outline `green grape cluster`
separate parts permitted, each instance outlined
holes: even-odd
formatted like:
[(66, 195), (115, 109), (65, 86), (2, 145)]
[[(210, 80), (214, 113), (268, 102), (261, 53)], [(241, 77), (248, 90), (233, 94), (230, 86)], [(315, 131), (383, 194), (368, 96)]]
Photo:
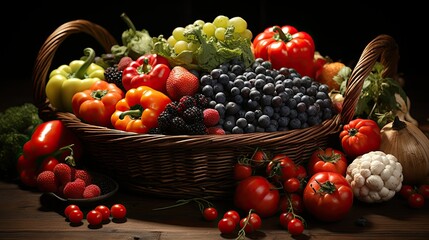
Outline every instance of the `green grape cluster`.
[(213, 37), (218, 41), (224, 41), (227, 37), (228, 31), (231, 31), (231, 36), (233, 39), (244, 38), (251, 40), (253, 36), (252, 32), (247, 28), (247, 22), (243, 18), (238, 16), (230, 18), (223, 15), (219, 15), (211, 22), (205, 22), (199, 19), (192, 24), (190, 24), (185, 27), (176, 27), (172, 32), (171, 36), (167, 40), (168, 43), (177, 55), (186, 50), (193, 52), (198, 48), (200, 43), (194, 39), (190, 39), (185, 35), (186, 30), (192, 28), (196, 26), (201, 26), (202, 32), (208, 39)]

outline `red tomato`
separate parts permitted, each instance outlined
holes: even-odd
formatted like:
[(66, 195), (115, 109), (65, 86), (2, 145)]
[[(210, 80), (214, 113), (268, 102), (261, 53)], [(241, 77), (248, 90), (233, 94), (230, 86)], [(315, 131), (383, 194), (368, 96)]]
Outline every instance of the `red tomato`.
[(297, 235), (302, 234), (304, 230), (304, 225), (303, 223), (300, 219), (296, 218), (295, 218), (290, 221), (289, 222), (287, 228), (288, 228), (288, 232), (292, 235)]
[(301, 180), (301, 179), (305, 179), (307, 176), (307, 169), (302, 165), (298, 164), (297, 166), (296, 164), (296, 177)]
[(231, 218), (234, 222), (235, 224), (239, 224), (240, 218), (240, 216), (238, 212), (234, 210), (230, 210), (226, 212), (223, 216), (225, 218)]
[(323, 149), (318, 149), (313, 152), (308, 163), (308, 172), (310, 176), (317, 172), (336, 172), (344, 176), (345, 176), (348, 164), (347, 159), (344, 153), (339, 150), (328, 147), (329, 148)]
[(371, 151), (378, 150), (380, 146), (381, 142), (381, 136), (380, 129), (376, 122), (370, 119), (364, 119), (359, 118), (351, 120), (348, 124), (343, 126), (343, 129), (340, 133), (339, 138), (341, 142), (342, 147), (346, 155), (352, 158), (362, 155)]
[(418, 189), (418, 193), (420, 193), (425, 199), (429, 199), (429, 185), (425, 184), (421, 185)]
[(49, 171), (53, 171), (54, 167), (60, 162), (55, 158), (56, 157), (50, 156), (46, 158), (42, 161), (40, 168), (40, 172), (48, 170)]
[(290, 205), (292, 205), (292, 209), (294, 213), (296, 214), (300, 214), (304, 212), (304, 206), (303, 199), (301, 195), (296, 193), (293, 193), (282, 196), (280, 199), (279, 208), (281, 212), (289, 212), (291, 209), (290, 210)]
[(217, 208), (212, 207), (208, 207), (203, 210), (203, 215), (204, 219), (208, 221), (212, 221), (216, 219), (218, 215), (218, 213), (216, 209)]
[(78, 206), (74, 204), (71, 204), (69, 205), (65, 208), (64, 213), (65, 217), (68, 218), (71, 211), (76, 209), (79, 210), (80, 210), (79, 206)]
[(68, 215), (68, 218), (70, 222), (75, 224), (80, 223), (83, 219), (83, 212), (79, 209), (73, 209), (73, 211), (72, 209)]
[(350, 185), (343, 175), (333, 172), (317, 172), (309, 180), (304, 190), (303, 197), (304, 206), (307, 211), (321, 221), (330, 222), (341, 220), (348, 214), (353, 204), (353, 191)]
[(237, 225), (233, 219), (229, 217), (225, 217), (221, 219), (220, 219), (218, 223), (218, 230), (223, 234), (228, 234), (232, 233), (235, 229)]
[(92, 225), (98, 225), (102, 223), (103, 218), (102, 213), (96, 210), (92, 210), (87, 213), (86, 218), (89, 224)]
[(102, 214), (102, 220), (105, 221), (109, 220), (110, 218), (110, 208), (104, 205), (99, 205), (94, 209), (98, 211)]
[(248, 165), (241, 163), (236, 163), (234, 166), (234, 179), (237, 181), (239, 181), (251, 176), (252, 174), (252, 167), (249, 165)]
[(260, 167), (264, 165), (265, 165), (266, 162), (269, 162), (269, 157), (267, 153), (263, 150), (259, 148), (257, 149), (256, 149), (251, 158), (252, 166), (256, 167)]
[(285, 181), (284, 182), (283, 186), (285, 191), (288, 193), (291, 193), (298, 192), (301, 186), (301, 183), (299, 179), (295, 177), (291, 177), (293, 178), (290, 178)]
[(424, 199), (424, 198), (421, 194), (417, 193), (412, 193), (408, 198), (408, 203), (410, 207), (415, 208), (419, 208), (423, 207), (425, 202)]
[[(245, 234), (246, 233), (251, 233), (260, 229), (261, 225), (262, 225), (262, 221), (260, 217), (257, 213), (251, 213), (250, 216), (249, 220), (247, 220), (249, 218), (247, 217), (241, 219), (239, 224), (241, 229), (244, 227)], [(247, 221), (246, 227), (245, 225), (246, 221)]]
[(254, 175), (256, 176), (251, 176), (239, 182), (236, 188), (234, 195), (234, 202), (235, 206), (245, 211), (248, 211), (252, 209), (262, 217), (266, 217), (274, 215), (278, 211), (279, 201), (280, 197), (278, 189), (264, 177)]
[(120, 219), (125, 218), (127, 211), (125, 206), (121, 204), (114, 204), (110, 209), (111, 215), (113, 218)]
[(295, 218), (293, 214), (294, 213), (288, 212), (282, 212), (279, 217), (279, 222), (282, 227), (286, 229), (287, 229), (289, 221), (290, 221)]
[(399, 193), (404, 199), (408, 199), (408, 198), (411, 194), (415, 193), (415, 191), (413, 187), (413, 186), (405, 184), (403, 185), (402, 186), (399, 192)]
[(269, 177), (273, 177), (274, 180), (279, 181), (284, 181), (290, 178), (295, 177), (296, 177), (296, 166), (293, 160), (285, 155), (283, 154), (276, 154), (271, 160), (268, 164), (266, 168), (266, 172)]

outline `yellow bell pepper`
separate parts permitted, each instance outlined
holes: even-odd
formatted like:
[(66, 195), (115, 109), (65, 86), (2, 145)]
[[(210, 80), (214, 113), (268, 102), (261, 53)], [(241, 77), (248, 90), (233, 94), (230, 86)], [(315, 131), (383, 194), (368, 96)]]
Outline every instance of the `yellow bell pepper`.
[(53, 107), (58, 111), (69, 112), (73, 112), (72, 105), (72, 98), (75, 93), (89, 89), (96, 81), (105, 79), (104, 74), (104, 68), (94, 63), (95, 51), (90, 48), (84, 49), (84, 53), (87, 57), (86, 60), (74, 60), (68, 65), (62, 65), (51, 72), (45, 90), (47, 98)]

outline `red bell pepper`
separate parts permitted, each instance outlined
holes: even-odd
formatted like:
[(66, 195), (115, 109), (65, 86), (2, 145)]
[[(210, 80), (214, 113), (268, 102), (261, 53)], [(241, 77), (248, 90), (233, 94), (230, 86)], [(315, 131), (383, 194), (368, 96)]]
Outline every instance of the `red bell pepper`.
[(72, 106), (74, 114), (85, 122), (99, 126), (111, 127), (111, 121), (110, 119), (115, 110), (116, 103), (124, 97), (124, 92), (113, 83), (109, 83), (103, 80), (99, 80), (94, 83), (90, 88), (90, 89), (75, 93), (72, 99)]
[(282, 27), (276, 26), (267, 28), (256, 36), (253, 41), (254, 52), (255, 58), (261, 58), (271, 62), (274, 69), (279, 69), (282, 67), (293, 68), (302, 76), (308, 76), (314, 78), (315, 76), (313, 64), (315, 49), (315, 45), (311, 36), (305, 32), (300, 32), (293, 26), (286, 25)]
[(23, 156), (29, 161), (40, 161), (50, 156), (56, 156), (59, 161), (67, 162), (71, 165), (74, 166), (76, 162), (82, 157), (82, 147), (79, 139), (68, 129), (65, 126), (60, 120), (51, 120), (38, 125), (32, 135), (30, 140), (23, 145)]
[(166, 81), (169, 75), (170, 71), (170, 67), (167, 59), (159, 55), (155, 54), (145, 54), (140, 57), (135, 61), (131, 62), (123, 71), (122, 76), (122, 83), (126, 91), (132, 88), (136, 88), (140, 86), (147, 86), (159, 91), (164, 92), (166, 91)]

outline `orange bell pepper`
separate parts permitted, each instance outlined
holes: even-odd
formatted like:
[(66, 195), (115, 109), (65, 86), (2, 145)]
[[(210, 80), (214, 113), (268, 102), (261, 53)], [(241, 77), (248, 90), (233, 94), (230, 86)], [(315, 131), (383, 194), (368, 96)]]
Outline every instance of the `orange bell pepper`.
[(85, 122), (88, 123), (99, 126), (112, 127), (110, 118), (116, 109), (116, 103), (124, 97), (123, 91), (113, 83), (109, 83), (103, 80), (97, 80), (90, 88), (90, 89), (75, 93), (72, 99), (72, 106), (74, 114)]
[(131, 89), (126, 92), (125, 97), (116, 104), (116, 110), (111, 117), (111, 122), (115, 129), (131, 132), (142, 133), (147, 133), (149, 130), (158, 126), (158, 117), (164, 110), (167, 104), (171, 102), (171, 99), (163, 93), (147, 86), (139, 86), (141, 87)]

